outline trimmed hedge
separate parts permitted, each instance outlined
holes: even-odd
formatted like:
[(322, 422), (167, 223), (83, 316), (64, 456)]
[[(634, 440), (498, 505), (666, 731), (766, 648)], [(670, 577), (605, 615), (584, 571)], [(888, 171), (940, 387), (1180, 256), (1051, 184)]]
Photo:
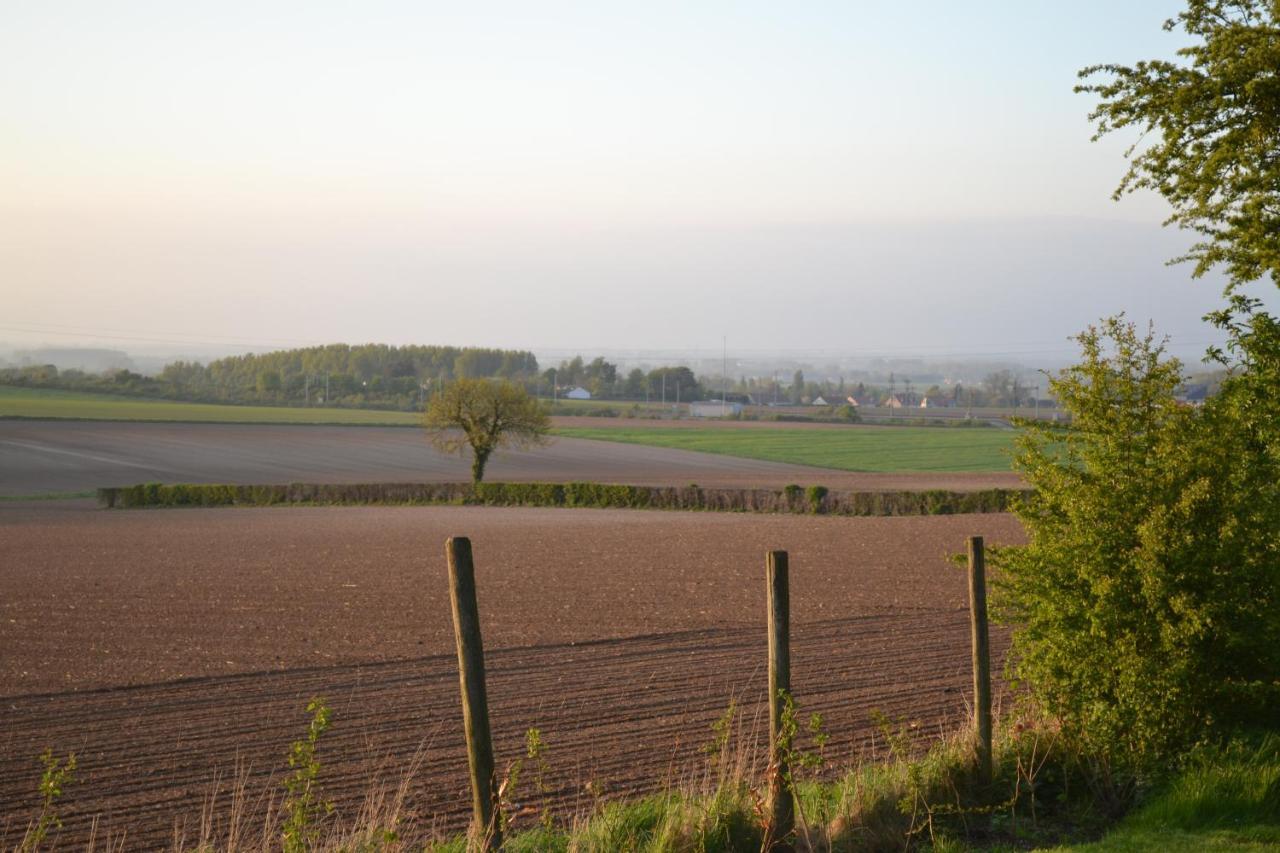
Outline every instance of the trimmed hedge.
[(851, 516), (889, 516), (1005, 512), (1024, 491), (1004, 489), (961, 492), (939, 490), (882, 492), (832, 492), (821, 486), (789, 486), (783, 489), (712, 489), (691, 485), (683, 487), (658, 487), (574, 482), (566, 483), (426, 483), (252, 485), (151, 483), (97, 490), (99, 503), (108, 508), (310, 505), (470, 505), (649, 509), (776, 513), (814, 513)]

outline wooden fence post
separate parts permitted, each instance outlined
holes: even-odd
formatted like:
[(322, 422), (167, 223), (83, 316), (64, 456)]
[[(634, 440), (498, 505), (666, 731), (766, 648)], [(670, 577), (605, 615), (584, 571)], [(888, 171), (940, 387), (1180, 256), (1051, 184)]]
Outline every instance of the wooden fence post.
[(485, 682), (484, 659), (475, 586), (471, 544), (467, 537), (451, 537), (446, 541), (450, 595), (458, 658), (464, 727), (473, 797), (473, 819), (471, 831), (474, 844), (483, 850), (498, 850), (502, 843), (497, 788)]
[(792, 851), (791, 836), (794, 830), (794, 805), (787, 759), (792, 744), (783, 742), (783, 714), (791, 695), (789, 637), (789, 602), (788, 555), (786, 551), (772, 551), (767, 554), (766, 568), (768, 607), (768, 646), (769, 734), (770, 738), (768, 783), (769, 787), (769, 824), (763, 847), (765, 851)]
[(968, 538), (968, 564), (974, 694), (976, 749), (980, 781), (987, 784), (991, 781), (993, 772), (992, 743), (992, 703), (988, 620), (986, 596), (984, 542), (980, 535)]

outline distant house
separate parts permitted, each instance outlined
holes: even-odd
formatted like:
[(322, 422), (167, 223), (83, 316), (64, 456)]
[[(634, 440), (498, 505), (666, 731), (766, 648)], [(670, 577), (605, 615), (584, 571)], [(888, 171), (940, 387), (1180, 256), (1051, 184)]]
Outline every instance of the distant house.
[(848, 404), (854, 407), (858, 407), (862, 405), (854, 396), (851, 395), (845, 398)]
[(572, 389), (565, 394), (565, 399), (580, 400), (587, 400), (591, 399), (591, 395), (589, 391), (579, 386)]
[(716, 400), (689, 403), (689, 413), (696, 417), (716, 417), (738, 415), (744, 410), (742, 404), (735, 402), (724, 402)]
[(956, 406), (955, 398), (936, 396), (930, 397), (926, 396), (920, 400), (920, 408), (952, 408)]
[(826, 406), (830, 405), (822, 396), (818, 396), (812, 400), (811, 405), (818, 406)]
[(909, 393), (904, 393), (892, 394), (884, 405), (890, 408), (895, 408), (918, 407), (921, 403), (921, 396), (913, 392)]

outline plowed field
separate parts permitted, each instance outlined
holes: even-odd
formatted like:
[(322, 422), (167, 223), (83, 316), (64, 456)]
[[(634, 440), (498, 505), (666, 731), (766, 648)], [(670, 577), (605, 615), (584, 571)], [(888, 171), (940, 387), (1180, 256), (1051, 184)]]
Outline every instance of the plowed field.
[(499, 765), (520, 756), (525, 729), (538, 726), (549, 749), (551, 798), (561, 813), (590, 808), (594, 797), (650, 790), (698, 772), (712, 722), (735, 696), (743, 706), (744, 743), (758, 743), (765, 656), (763, 553), (773, 547), (791, 551), (794, 686), (801, 709), (825, 714), (833, 765), (849, 764), (873, 744), (868, 712), (877, 707), (929, 734), (956, 727), (964, 714), (969, 655), (963, 573), (945, 560), (976, 532), (995, 542), (1022, 541), (1022, 531), (1010, 516), (851, 519), (613, 511), (468, 508), (300, 508), (104, 512), (79, 503), (0, 507), (0, 843), (12, 845), (36, 809), (40, 751), (77, 752), (80, 780), (63, 794), (63, 843), (83, 842), (96, 815), (99, 835), (125, 832), (126, 848), (143, 850), (172, 841), (176, 826), (194, 838), (206, 800), (220, 778), (222, 811), (239, 767), (256, 809), (261, 791), (278, 791), (289, 743), (305, 733), (309, 697), (326, 696), (334, 721), (320, 748), (323, 794), (349, 815), (376, 778), (396, 784), (414, 767), (407, 802), (410, 837), (461, 827), (468, 802), (443, 554), (447, 535), (469, 535), (474, 545)]

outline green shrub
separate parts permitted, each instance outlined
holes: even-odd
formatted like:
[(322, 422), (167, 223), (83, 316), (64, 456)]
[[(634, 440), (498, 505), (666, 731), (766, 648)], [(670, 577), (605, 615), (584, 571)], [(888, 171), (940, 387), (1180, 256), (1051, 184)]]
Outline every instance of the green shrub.
[(1135, 779), (1248, 711), (1264, 714), (1280, 683), (1280, 567), (1273, 538), (1280, 525), (1276, 462), (1257, 441), (1258, 430), (1245, 429), (1230, 394), (1199, 409), (1179, 405), (1173, 395), (1183, 380), (1178, 362), (1165, 358), (1162, 345), (1115, 318), (1079, 336), (1085, 359), (1049, 382), (1052, 391), (1072, 417), (1072, 424), (1026, 423), (1014, 465), (1036, 489), (1014, 507), (1031, 539), (1024, 547), (993, 549), (990, 559), (997, 576), (993, 598), (997, 617), (1013, 625), (1012, 674), (1089, 752), (1112, 757), (1122, 778)]
[(806, 492), (809, 505), (812, 512), (816, 514), (824, 511), (824, 503), (828, 493), (827, 487), (819, 485), (809, 486)]

